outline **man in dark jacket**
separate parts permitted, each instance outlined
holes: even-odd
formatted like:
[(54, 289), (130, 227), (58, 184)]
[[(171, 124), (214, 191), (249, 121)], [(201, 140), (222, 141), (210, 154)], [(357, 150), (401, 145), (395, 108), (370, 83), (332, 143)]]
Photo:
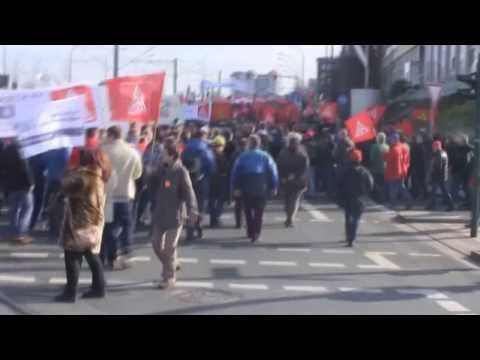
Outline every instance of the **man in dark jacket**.
[(261, 149), (261, 141), (258, 135), (252, 135), (249, 139), (249, 150), (242, 154), (236, 162), (232, 171), (231, 186), (234, 194), (242, 196), (245, 209), (245, 214), (247, 225), (247, 236), (254, 242), (258, 241), (261, 235), (264, 211), (269, 194), (276, 194), (278, 186), (278, 172), (276, 164), (270, 155)]
[(429, 179), (432, 186), (431, 194), (431, 198), (427, 206), (427, 210), (435, 210), (436, 206), (436, 195), (439, 188), (441, 190), (444, 202), (448, 204), (448, 211), (454, 211), (454, 205), (452, 197), (447, 187), (448, 175), (449, 171), (448, 162), (448, 156), (446, 152), (442, 148), (442, 143), (439, 141), (435, 141), (432, 146), (433, 152), (433, 159), (431, 167)]
[(452, 177), (452, 196), (454, 200), (458, 202), (461, 200), (459, 194), (462, 189), (465, 194), (465, 202), (469, 203), (468, 170), (468, 165), (473, 157), (474, 148), (469, 143), (468, 136), (464, 135), (456, 139), (453, 153), (453, 157), (449, 157)]
[(195, 238), (195, 230), (197, 233), (197, 237), (201, 239), (203, 236), (202, 222), (206, 204), (209, 197), (209, 190), (210, 178), (215, 170), (215, 158), (207, 142), (208, 130), (203, 128), (196, 132), (192, 140), (186, 146), (185, 150), (182, 155), (182, 159), (183, 163), (189, 172), (197, 200), (198, 204), (199, 214), (197, 224), (187, 227), (187, 241), (193, 241)]
[(308, 186), (308, 180), (309, 158), (304, 148), (301, 146), (302, 136), (296, 133), (291, 133), (288, 138), (288, 147), (282, 150), (278, 159), (278, 166), (280, 181), (283, 187), (285, 194), (285, 204), (286, 218), (285, 227), (293, 227), (293, 222), (300, 206), (300, 201)]
[(33, 196), (34, 178), (28, 160), (23, 158), (18, 143), (13, 139), (8, 141), (0, 153), (0, 167), (4, 172), (3, 179), (5, 190), (8, 194), (9, 214), (10, 225), (12, 240), (16, 241), (21, 244), (28, 244), (32, 242), (32, 238), (28, 234), (33, 208)]
[(361, 165), (363, 158), (362, 152), (359, 150), (353, 150), (350, 156), (351, 164), (345, 171), (339, 183), (341, 191), (339, 194), (340, 205), (344, 208), (346, 223), (345, 222), (347, 242), (349, 247), (352, 247), (355, 240), (359, 224), (364, 208), (364, 202), (363, 198), (368, 196), (373, 191), (374, 183), (373, 177), (369, 171)]
[(210, 227), (213, 228), (217, 228), (221, 226), (220, 219), (223, 213), (225, 202), (229, 199), (227, 199), (229, 192), (229, 170), (230, 172), (229, 160), (225, 152), (226, 141), (224, 137), (219, 135), (214, 138), (211, 145), (214, 151), (215, 160), (216, 162), (215, 171), (211, 176), (210, 182), (209, 199)]

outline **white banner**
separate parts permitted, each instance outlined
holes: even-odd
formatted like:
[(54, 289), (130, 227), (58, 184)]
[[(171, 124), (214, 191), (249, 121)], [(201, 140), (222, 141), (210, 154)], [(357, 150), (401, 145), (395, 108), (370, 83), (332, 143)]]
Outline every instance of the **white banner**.
[(183, 107), (181, 103), (180, 97), (176, 96), (164, 96), (162, 100), (160, 115), (160, 125), (172, 125), (177, 118), (181, 122), (184, 118), (184, 111)]
[(0, 138), (15, 137), (17, 134), (15, 127), (18, 122), (27, 123), (27, 124), (33, 122), (40, 114), (42, 106), (50, 102), (50, 90), (30, 90), (26, 91), (0, 91)]
[(84, 96), (79, 96), (57, 101), (49, 102), (40, 107), (39, 115), (29, 119), (25, 118), (19, 118), (15, 125), (15, 129), (24, 155), (27, 158), (52, 150), (62, 148), (71, 148), (84, 145), (85, 139), (84, 135), (88, 113), (85, 104), (85, 100)]
[(197, 120), (198, 118), (199, 108), (198, 104), (188, 104), (183, 106), (183, 118), (185, 121), (190, 120)]

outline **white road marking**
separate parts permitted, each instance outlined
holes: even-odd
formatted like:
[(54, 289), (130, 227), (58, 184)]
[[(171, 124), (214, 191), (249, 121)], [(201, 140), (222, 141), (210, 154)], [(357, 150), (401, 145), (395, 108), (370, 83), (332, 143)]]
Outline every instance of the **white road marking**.
[(470, 310), (466, 308), (457, 302), (456, 301), (448, 300), (440, 300), (435, 302), (439, 305), (446, 310), (450, 312), (454, 312), (458, 313), (465, 312), (470, 312)]
[(176, 287), (185, 288), (201, 288), (212, 289), (214, 288), (214, 284), (210, 282), (197, 282), (181, 281), (177, 281), (176, 283)]
[[(49, 279), (49, 284), (66, 284), (67, 281), (66, 278), (55, 278), (55, 277)], [(85, 285), (91, 284), (91, 279), (84, 278), (80, 278), (78, 283), (81, 284), (87, 284)]]
[(181, 263), (189, 263), (196, 264), (198, 263), (198, 259), (196, 258), (180, 258), (177, 260)]
[(263, 266), (280, 266), (289, 267), (293, 267), (297, 266), (297, 263), (295, 262), (283, 261), (259, 261), (259, 264)]
[(375, 294), (379, 294), (383, 293), (383, 290), (381, 289), (369, 289), (353, 288), (345, 287), (341, 287), (337, 289), (341, 292), (349, 292), (362, 293)]
[(28, 253), (12, 252), (11, 254), (10, 252), (10, 257), (15, 258), (30, 258), (35, 259), (44, 258), (48, 258), (50, 254), (46, 253)]
[(324, 287), (310, 286), (283, 286), (283, 288), (285, 291), (304, 292), (328, 292), (328, 289)]
[(442, 257), (442, 255), (438, 254), (421, 253), (410, 253), (407, 255), (414, 257)]
[(133, 262), (131, 263), (140, 262), (149, 262), (151, 261), (151, 257), (147, 256), (136, 256), (138, 257), (133, 257), (127, 260), (127, 262)]
[(251, 290), (267, 290), (270, 288), (266, 285), (262, 284), (237, 284), (231, 283), (230, 285), (229, 283), (229, 288), (232, 289)]
[(337, 263), (309, 263), (310, 268), (311, 267), (326, 268), (345, 268), (346, 266), (345, 264)]
[(64, 259), (64, 253), (60, 253), (62, 254), (59, 254), (59, 258), (62, 259)]
[(211, 264), (224, 265), (246, 265), (247, 262), (244, 260), (237, 260), (219, 259), (211, 259), (210, 262)]
[(0, 275), (0, 282), (19, 283), (34, 283), (36, 280), (36, 278), (32, 276), (16, 276), (4, 275)]
[(448, 299), (448, 296), (435, 290), (431, 289), (401, 289), (396, 291), (400, 294), (410, 295), (411, 294), (416, 295), (420, 295), (424, 296), (429, 299), (434, 300), (444, 300)]
[(358, 268), (363, 269), (381, 269), (396, 270), (400, 270), (401, 268), (386, 258), (385, 257), (384, 255), (391, 255), (394, 253), (378, 252), (367, 252), (366, 251), (365, 256), (375, 263), (375, 265), (358, 265)]
[(303, 252), (307, 253), (311, 252), (311, 249), (303, 248), (278, 248), (277, 251), (284, 252)]
[(324, 249), (323, 252), (327, 254), (354, 254), (354, 252), (353, 250), (349, 250), (333, 249)]
[(304, 202), (302, 206), (305, 210), (307, 210), (312, 217), (316, 220), (323, 222), (329, 223), (333, 222), (332, 220), (321, 211), (317, 210), (316, 207), (311, 204), (307, 202)]

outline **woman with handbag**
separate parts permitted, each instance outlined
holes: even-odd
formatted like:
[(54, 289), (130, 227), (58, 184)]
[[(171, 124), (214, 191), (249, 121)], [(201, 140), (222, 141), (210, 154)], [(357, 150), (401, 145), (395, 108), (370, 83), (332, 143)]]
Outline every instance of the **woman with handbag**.
[(111, 174), (111, 164), (106, 154), (100, 149), (82, 151), (79, 167), (66, 173), (62, 181), (62, 191), (65, 196), (65, 217), (60, 240), (65, 252), (65, 261), (67, 284), (62, 294), (55, 298), (55, 302), (75, 302), (80, 270), (83, 258), (87, 261), (92, 273), (92, 288), (84, 294), (82, 298), (105, 298), (105, 281), (103, 269), (99, 256), (105, 218), (104, 214), (105, 202), (105, 185)]

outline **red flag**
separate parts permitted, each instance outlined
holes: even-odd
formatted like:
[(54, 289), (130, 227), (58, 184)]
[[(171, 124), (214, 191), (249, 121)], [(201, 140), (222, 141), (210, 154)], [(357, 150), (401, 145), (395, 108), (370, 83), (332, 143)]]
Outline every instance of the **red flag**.
[(401, 131), (404, 134), (410, 137), (414, 136), (415, 132), (415, 131), (412, 124), (409, 120), (406, 119), (402, 121), (401, 122), (394, 125), (394, 129), (397, 130)]
[(116, 78), (107, 81), (107, 87), (110, 100), (111, 113), (113, 121), (120, 121), (143, 122), (145, 123), (157, 121), (159, 117), (160, 108), (163, 92), (165, 73), (159, 73), (150, 75)]
[(233, 116), (232, 106), (231, 106), (230, 102), (221, 100), (223, 101), (217, 101), (213, 103), (212, 112), (212, 121), (230, 120)]
[(276, 111), (274, 107), (272, 105), (268, 104), (263, 108), (263, 115), (262, 120), (267, 123), (274, 123), (275, 121), (276, 115)]
[(336, 123), (337, 115), (337, 110), (338, 110), (336, 102), (325, 102), (320, 105), (319, 112), (319, 116), (321, 120), (325, 121), (325, 123), (330, 124), (334, 124)]
[(382, 119), (386, 111), (386, 109), (387, 107), (383, 105), (377, 105), (368, 109), (367, 111), (375, 126), (379, 125), (378, 124)]
[(429, 109), (425, 109), (417, 108), (413, 111), (412, 115), (413, 119), (418, 120), (420, 120), (426, 122), (429, 120), (430, 116), (430, 111)]
[(365, 111), (356, 115), (351, 118), (345, 123), (351, 139), (356, 144), (374, 139), (376, 136), (376, 130), (374, 124), (367, 111)]
[(54, 101), (60, 100), (81, 95), (85, 95), (85, 105), (88, 113), (88, 117), (87, 121), (90, 122), (96, 121), (97, 116), (96, 115), (96, 108), (91, 87), (82, 85), (78, 86), (72, 87), (64, 89), (55, 90), (50, 93), (50, 98)]

